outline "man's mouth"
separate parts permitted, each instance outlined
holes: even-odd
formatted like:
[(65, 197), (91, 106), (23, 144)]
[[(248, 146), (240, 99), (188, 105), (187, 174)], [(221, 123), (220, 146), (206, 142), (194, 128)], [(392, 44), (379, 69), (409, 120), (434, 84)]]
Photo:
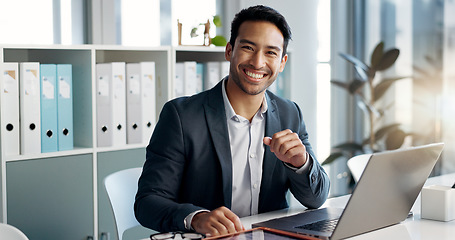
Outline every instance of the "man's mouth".
[(250, 71), (246, 70), (244, 70), (245, 74), (250, 77), (256, 79), (260, 79), (264, 78), (267, 74), (259, 73), (254, 73)]

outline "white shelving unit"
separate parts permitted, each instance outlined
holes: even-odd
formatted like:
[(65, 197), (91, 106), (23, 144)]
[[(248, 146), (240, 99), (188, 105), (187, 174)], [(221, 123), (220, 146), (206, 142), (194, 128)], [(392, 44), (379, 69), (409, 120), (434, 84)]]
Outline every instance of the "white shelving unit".
[[(95, 70), (96, 63), (121, 61), (126, 62), (155, 61), (156, 67), (156, 100), (157, 118), (165, 102), (173, 98), (174, 66), (176, 62), (193, 60), (198, 62), (215, 61), (224, 61), (224, 47), (181, 46), (177, 47), (164, 46), (160, 47), (134, 47), (95, 45), (80, 45), (76, 46), (50, 45), (25, 46), (20, 45), (0, 45), (0, 63), (11, 62), (67, 63), (73, 65), (73, 96), (74, 150), (12, 156), (6, 156), (2, 150), (3, 134), (0, 128), (0, 194), (0, 222), (7, 222), (16, 226), (22, 230), (32, 239), (100, 239), (102, 234), (109, 235), (111, 239), (115, 239), (115, 227), (113, 217), (103, 184), (104, 177), (113, 172), (123, 169), (140, 166), (145, 162), (145, 144), (126, 145), (121, 147), (106, 147), (100, 148), (96, 146), (96, 93)], [(148, 238), (150, 230), (139, 227), (125, 233), (124, 239)]]
[[(74, 150), (12, 156), (6, 156), (2, 150), (2, 144), (5, 140), (0, 129), (0, 222), (7, 222), (16, 226), (32, 239), (101, 239), (102, 235), (115, 239), (115, 227), (112, 213), (103, 184), (104, 177), (113, 172), (128, 168), (142, 166), (145, 160), (145, 144), (137, 144), (118, 147), (105, 147), (101, 148), (96, 146), (96, 94), (95, 69), (96, 63), (111, 62), (129, 62), (154, 61), (156, 65), (156, 116), (158, 117), (163, 106), (174, 95), (175, 62), (196, 61), (201, 63), (211, 61), (225, 61), (224, 47), (185, 46), (173, 47), (169, 46), (155, 47), (133, 47), (98, 45), (80, 45), (76, 46), (50, 45), (29, 46), (17, 45), (0, 45), (0, 63), (9, 62), (67, 63), (73, 65), (73, 98)], [(148, 237), (151, 231), (142, 227), (138, 227), (126, 232), (123, 239), (139, 239)]]

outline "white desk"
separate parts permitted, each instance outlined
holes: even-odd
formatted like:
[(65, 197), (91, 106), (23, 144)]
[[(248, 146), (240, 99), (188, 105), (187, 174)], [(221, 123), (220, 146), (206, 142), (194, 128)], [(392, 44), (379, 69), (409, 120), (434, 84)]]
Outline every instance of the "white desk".
[[(455, 220), (447, 222), (443, 222), (424, 219), (421, 219), (420, 214), (420, 206), (421, 204), (419, 195), (412, 209), (414, 215), (401, 223), (396, 225), (360, 235), (348, 239), (401, 239), (399, 240), (414, 239), (424, 240), (429, 239), (455, 239)], [(297, 207), (295, 208), (287, 209), (241, 218), (242, 222), (247, 229), (251, 228), (252, 223), (260, 222), (279, 217), (295, 214), (301, 212), (306, 208), (302, 207)], [(431, 178), (426, 181), (425, 186), (434, 185), (441, 185), (452, 186), (455, 181), (455, 173), (445, 175)], [(344, 208), (348, 200), (350, 195), (349, 195), (328, 199), (322, 207), (339, 207)]]

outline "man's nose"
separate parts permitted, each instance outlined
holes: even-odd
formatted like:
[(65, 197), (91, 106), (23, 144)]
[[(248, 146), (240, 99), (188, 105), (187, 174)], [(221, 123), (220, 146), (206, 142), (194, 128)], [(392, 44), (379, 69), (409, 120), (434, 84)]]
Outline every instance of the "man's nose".
[(250, 60), (250, 64), (256, 68), (257, 69), (259, 69), (265, 66), (265, 58), (264, 54), (260, 51), (259, 51), (255, 53), (254, 53)]

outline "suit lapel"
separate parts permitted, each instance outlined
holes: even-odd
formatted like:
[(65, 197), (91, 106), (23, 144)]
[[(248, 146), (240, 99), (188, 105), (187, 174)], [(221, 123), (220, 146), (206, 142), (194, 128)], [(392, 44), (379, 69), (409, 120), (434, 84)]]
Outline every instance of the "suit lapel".
[[(266, 92), (265, 96), (267, 101), (268, 107), (266, 114), (266, 121), (265, 136), (271, 137), (277, 132), (281, 131), (280, 126), (281, 126), (279, 116), (279, 112), (274, 99), (270, 99), (270, 98)], [(270, 151), (270, 147), (263, 145), (265, 146), (265, 150), (263, 162), (263, 168), (262, 181), (261, 186), (269, 186), (271, 180), (270, 176), (272, 176), (276, 165), (279, 161), (274, 154)], [(261, 199), (259, 204), (261, 207), (261, 202), (265, 199)], [(263, 191), (261, 188), (261, 192)]]
[(223, 81), (219, 81), (221, 82), (209, 92), (207, 100), (204, 104), (204, 108), (209, 129), (215, 148), (215, 150), (220, 162), (223, 184), (223, 189), (225, 206), (229, 208), (231, 207), (232, 191), (232, 163), (227, 125), (223, 99), (222, 94), (222, 85)]

